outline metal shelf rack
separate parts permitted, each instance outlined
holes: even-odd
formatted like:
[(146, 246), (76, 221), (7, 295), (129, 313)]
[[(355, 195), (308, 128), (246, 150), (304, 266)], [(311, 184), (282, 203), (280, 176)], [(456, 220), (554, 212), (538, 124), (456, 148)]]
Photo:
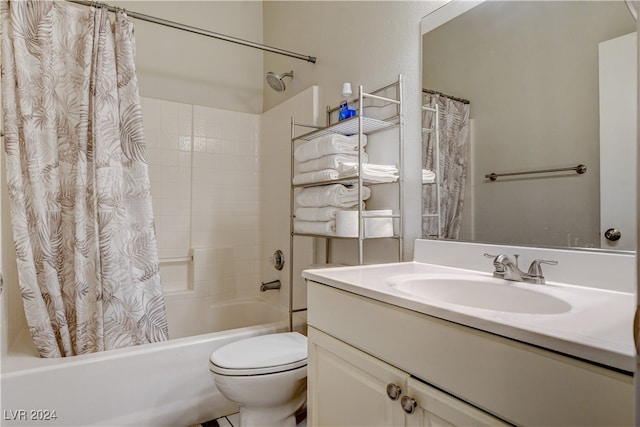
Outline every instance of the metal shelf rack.
[[(403, 220), (402, 210), (403, 192), (403, 154), (404, 140), (402, 94), (403, 88), (402, 75), (399, 75), (395, 82), (370, 92), (365, 92), (361, 84), (358, 89), (358, 98), (350, 101), (350, 105), (357, 105), (357, 112), (356, 116), (337, 122), (337, 113), (340, 107), (326, 107), (326, 126), (321, 128), (296, 122), (293, 116), (291, 122), (291, 183), (295, 173), (295, 163), (293, 157), (297, 141), (309, 141), (329, 134), (358, 135), (358, 173), (352, 177), (297, 185), (291, 184), (290, 197), (290, 249), (289, 272), (289, 327), (293, 331), (293, 314), (307, 309), (294, 307), (294, 268), (295, 241), (297, 237), (306, 237), (325, 240), (326, 249), (324, 263), (331, 263), (331, 241), (335, 239), (340, 240), (358, 240), (358, 264), (364, 264), (364, 241), (371, 239), (397, 239), (398, 251), (398, 262), (403, 260)], [(358, 200), (362, 202), (362, 184), (379, 186), (396, 185), (398, 198), (394, 203), (397, 207), (391, 215), (385, 217), (375, 216), (379, 218), (392, 218), (395, 224), (394, 237), (366, 237), (364, 231), (364, 220), (367, 216), (367, 211), (363, 210), (362, 203), (357, 203), (358, 217), (358, 237), (294, 233), (295, 193), (297, 189), (321, 185), (335, 184), (337, 183), (358, 185)], [(389, 183), (371, 183), (363, 178), (363, 136), (374, 134), (397, 127), (397, 162), (400, 175), (397, 182)]]

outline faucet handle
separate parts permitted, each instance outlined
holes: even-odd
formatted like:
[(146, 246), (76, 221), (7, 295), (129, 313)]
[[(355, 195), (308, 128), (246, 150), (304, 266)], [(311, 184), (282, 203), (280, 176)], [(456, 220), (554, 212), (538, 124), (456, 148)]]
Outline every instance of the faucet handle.
[(497, 275), (501, 276), (503, 275), (505, 271), (504, 264), (501, 263), (499, 259), (501, 257), (505, 257), (506, 255), (501, 254), (495, 255), (487, 253), (484, 253), (484, 256), (488, 258), (493, 258), (493, 264), (495, 268), (494, 275), (494, 276)]
[[(508, 260), (508, 256), (504, 254), (500, 254), (496, 255), (487, 253), (484, 253), (484, 256), (488, 258), (493, 258), (495, 259), (500, 257), (507, 258)], [(518, 257), (521, 255), (517, 254), (514, 254), (514, 256), (516, 264), (517, 266)]]
[(545, 260), (537, 259), (532, 262), (530, 266), (527, 274), (532, 277), (544, 278), (543, 277), (541, 265), (541, 264), (556, 265), (558, 264), (558, 261), (554, 260)]

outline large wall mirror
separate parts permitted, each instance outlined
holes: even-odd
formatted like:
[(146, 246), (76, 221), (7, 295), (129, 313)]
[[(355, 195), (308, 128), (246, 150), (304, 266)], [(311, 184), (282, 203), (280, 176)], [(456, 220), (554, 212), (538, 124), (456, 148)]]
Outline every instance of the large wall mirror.
[(454, 0), (423, 19), (423, 237), (520, 245), (592, 248), (610, 250), (635, 250), (637, 105), (637, 37), (634, 17), (624, 1), (489, 1), (473, 2)]

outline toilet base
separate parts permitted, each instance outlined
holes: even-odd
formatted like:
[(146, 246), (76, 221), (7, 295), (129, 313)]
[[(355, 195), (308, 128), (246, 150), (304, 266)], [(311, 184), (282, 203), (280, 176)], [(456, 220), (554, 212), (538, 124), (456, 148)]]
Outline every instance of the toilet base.
[(239, 427), (296, 427), (297, 423), (296, 414), (300, 412), (305, 406), (306, 402), (306, 393), (303, 392), (294, 399), (282, 405), (274, 407), (253, 407), (240, 405), (239, 420)]
[(239, 417), (239, 427), (263, 427), (296, 426), (296, 413), (305, 408), (306, 400), (307, 366), (275, 374), (248, 376), (228, 376), (213, 374), (216, 385), (224, 396), (238, 404), (240, 408)]

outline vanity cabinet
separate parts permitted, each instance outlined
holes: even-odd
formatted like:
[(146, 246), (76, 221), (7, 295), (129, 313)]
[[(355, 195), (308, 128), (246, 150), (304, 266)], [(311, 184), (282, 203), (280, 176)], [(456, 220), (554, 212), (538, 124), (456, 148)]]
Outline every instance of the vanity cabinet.
[(413, 378), (409, 378), (407, 382), (406, 400), (402, 403), (403, 407), (410, 408), (415, 405), (414, 412), (406, 416), (406, 425), (411, 427), (436, 426), (508, 426), (511, 425), (479, 409), (424, 383)]
[[(308, 368), (308, 410), (310, 425), (442, 425), (441, 421), (453, 425), (499, 425), (503, 424), (561, 426), (633, 425), (633, 378), (631, 374), (465, 326), (308, 280), (309, 363)], [(400, 387), (399, 400), (393, 400), (387, 396), (387, 387), (390, 383)], [(406, 414), (403, 410), (403, 399), (411, 410), (411, 398), (415, 403), (415, 414)]]
[(365, 353), (313, 328), (309, 328), (308, 333), (309, 344), (308, 399), (310, 425), (315, 426), (436, 426), (450, 425), (469, 426), (504, 426), (508, 425), (500, 420), (466, 403), (413, 378), (409, 374)]
[[(404, 425), (404, 415), (399, 399), (402, 390), (406, 389), (406, 383), (409, 378), (407, 373), (347, 345), (313, 328), (308, 328), (309, 351), (308, 378), (308, 406), (315, 408), (309, 415), (310, 425), (315, 426), (397, 426)], [(397, 388), (398, 401), (390, 399), (387, 394), (387, 386)]]

